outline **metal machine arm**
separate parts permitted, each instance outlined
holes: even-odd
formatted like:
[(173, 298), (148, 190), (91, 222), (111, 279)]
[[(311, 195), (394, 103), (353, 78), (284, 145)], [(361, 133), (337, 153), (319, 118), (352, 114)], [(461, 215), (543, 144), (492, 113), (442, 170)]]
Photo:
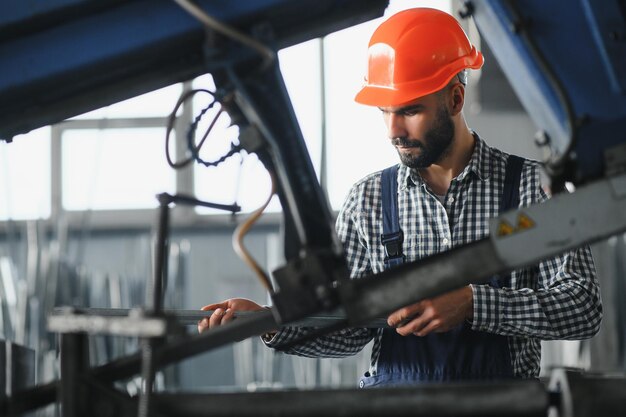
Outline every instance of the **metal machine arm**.
[(465, 2), (483, 38), (489, 45), (518, 97), (538, 127), (537, 143), (545, 149), (548, 172), (559, 182), (568, 181), (578, 184), (625, 171), (626, 159), (624, 150), (626, 111), (626, 4), (619, 0), (544, 1), (540, 0), (479, 0)]

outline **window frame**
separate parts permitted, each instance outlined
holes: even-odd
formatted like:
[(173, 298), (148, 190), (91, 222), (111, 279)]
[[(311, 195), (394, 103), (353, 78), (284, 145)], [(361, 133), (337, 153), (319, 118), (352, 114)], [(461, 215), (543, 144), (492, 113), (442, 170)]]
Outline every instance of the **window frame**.
[[(71, 119), (51, 126), (50, 135), (50, 218), (35, 220), (49, 225), (52, 230), (62, 223), (72, 228), (82, 228), (86, 225), (93, 229), (129, 229), (153, 227), (158, 214), (156, 209), (82, 210), (67, 210), (63, 208), (62, 169), (62, 149), (61, 144), (63, 133), (71, 129), (142, 128), (167, 127), (167, 116), (155, 117), (140, 117), (127, 118), (95, 118), (85, 119), (81, 118)], [(321, 87), (320, 96), (321, 105), (319, 109), (321, 122), (319, 137), (320, 160), (319, 165), (319, 181), (332, 209), (336, 212), (337, 208), (332, 208), (328, 188), (328, 179), (333, 168), (328, 138), (330, 134), (328, 102), (328, 72), (332, 65), (327, 56), (324, 43), (326, 38), (317, 38), (319, 53), (319, 74)], [(230, 214), (198, 213), (193, 206), (173, 206), (171, 212), (171, 225), (175, 227), (203, 227), (230, 226), (236, 223), (236, 218)], [(184, 154), (186, 150), (186, 141), (185, 132), (194, 119), (193, 100), (189, 100), (181, 106), (176, 122), (173, 137), (177, 154)], [(194, 163), (175, 172), (176, 193), (191, 195), (195, 195)], [(276, 225), (281, 223), (282, 212), (264, 213), (258, 224)], [(0, 220), (0, 231), (6, 230), (13, 224), (34, 220)], [(182, 94), (192, 88), (193, 79), (182, 83)], [(415, 5), (403, 4), (400, 9)]]

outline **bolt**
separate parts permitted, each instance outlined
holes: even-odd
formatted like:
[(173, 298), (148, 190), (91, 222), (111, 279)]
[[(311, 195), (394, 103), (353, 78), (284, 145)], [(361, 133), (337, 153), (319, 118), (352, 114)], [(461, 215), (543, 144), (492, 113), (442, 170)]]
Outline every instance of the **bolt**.
[(512, 32), (516, 34), (518, 34), (522, 31), (523, 27), (523, 23), (519, 20), (516, 20), (512, 22), (510, 27)]
[(539, 130), (535, 135), (535, 144), (540, 147), (547, 146), (550, 142), (550, 138), (548, 134), (543, 130)]

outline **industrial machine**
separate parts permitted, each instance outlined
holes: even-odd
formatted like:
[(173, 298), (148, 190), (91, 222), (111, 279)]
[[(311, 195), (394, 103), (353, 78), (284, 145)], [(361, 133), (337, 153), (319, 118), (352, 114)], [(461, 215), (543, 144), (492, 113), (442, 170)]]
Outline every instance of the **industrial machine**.
[[(561, 416), (617, 415), (623, 411), (626, 379), (561, 371), (552, 374), (549, 389), (538, 381), (517, 381), (500, 384), (459, 384), (367, 391), (356, 390), (195, 395), (155, 393), (151, 389), (154, 370), (198, 353), (327, 311), (340, 311), (343, 318), (312, 336), (348, 326), (363, 325), (403, 306), (470, 283), (484, 282), (494, 274), (515, 269), (626, 230), (626, 134), (622, 128), (626, 122), (626, 3), (622, 0), (541, 1), (477, 0), (464, 2), (463, 18), (473, 18), (522, 102), (540, 129), (537, 140), (546, 152), (545, 165), (557, 190), (567, 181), (579, 186), (575, 194), (560, 193), (548, 202), (493, 219), (489, 238), (369, 277), (351, 282), (325, 198), (317, 180), (276, 62), (276, 50), (382, 15), (385, 0), (265, 0), (226, 2), (212, 0), (60, 0), (33, 3), (10, 0), (0, 18), (0, 138), (8, 141), (17, 134), (208, 72), (212, 73), (218, 88), (213, 95), (240, 128), (242, 148), (257, 154), (273, 177), (284, 213), (286, 264), (273, 272), (278, 289), (272, 293), (274, 308), (201, 335), (183, 335), (165, 343), (165, 336), (177, 333), (177, 320), (161, 310), (163, 268), (155, 268), (152, 296), (143, 312), (123, 318), (92, 317), (69, 311), (51, 321), (50, 329), (61, 332), (61, 380), (1, 399), (0, 414), (17, 415), (58, 400), (65, 416), (92, 415), (324, 415), (545, 415), (551, 412)], [(89, 368), (86, 331), (142, 336), (142, 352), (95, 368)], [(114, 389), (114, 381), (141, 373), (145, 387), (137, 398)], [(167, 207), (187, 200), (164, 198), (161, 203), (160, 248), (167, 243)], [(522, 214), (533, 227), (515, 227), (508, 233), (499, 232), (502, 221), (516, 226)], [(428, 274), (429, 280), (410, 279), (415, 274)], [(190, 158), (197, 158), (197, 149), (190, 143)]]

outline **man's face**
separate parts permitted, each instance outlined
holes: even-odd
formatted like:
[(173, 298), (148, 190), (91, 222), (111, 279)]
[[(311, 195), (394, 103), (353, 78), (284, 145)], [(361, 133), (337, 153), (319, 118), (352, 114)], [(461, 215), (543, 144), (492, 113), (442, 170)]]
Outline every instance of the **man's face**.
[(434, 95), (419, 100), (414, 103), (397, 108), (382, 108), (383, 113), (392, 145), (396, 147), (402, 163), (411, 168), (425, 168), (438, 163), (450, 153), (454, 139), (455, 128), (448, 110), (442, 101)]

